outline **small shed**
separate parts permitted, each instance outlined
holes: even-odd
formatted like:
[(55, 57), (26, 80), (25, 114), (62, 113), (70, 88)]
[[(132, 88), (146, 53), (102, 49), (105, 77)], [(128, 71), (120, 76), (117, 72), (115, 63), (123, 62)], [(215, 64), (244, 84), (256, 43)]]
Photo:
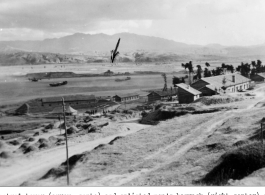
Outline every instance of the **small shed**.
[(183, 83), (179, 83), (181, 84), (177, 84), (178, 90), (178, 99), (180, 104), (187, 103), (191, 103), (200, 97), (201, 93), (201, 92), (195, 89), (190, 86)]
[(202, 93), (203, 96), (210, 96), (218, 94), (218, 92), (217, 87), (216, 87), (213, 85), (207, 85), (198, 90)]
[(126, 94), (122, 94), (113, 96), (114, 101), (117, 102), (125, 102), (137, 100), (139, 99), (139, 94), (137, 93), (130, 93)]

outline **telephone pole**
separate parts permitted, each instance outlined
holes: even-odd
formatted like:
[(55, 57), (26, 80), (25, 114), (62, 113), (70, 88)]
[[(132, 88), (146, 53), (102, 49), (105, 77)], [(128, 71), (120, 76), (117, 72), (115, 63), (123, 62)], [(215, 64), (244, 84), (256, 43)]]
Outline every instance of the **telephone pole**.
[(69, 178), (69, 165), (68, 150), (68, 143), (67, 132), (66, 123), (65, 108), (64, 98), (62, 96), (62, 105), (63, 109), (64, 123), (65, 132), (66, 144), (66, 150), (67, 166), (67, 171), (66, 169), (67, 173), (67, 185), (69, 186), (70, 183)]
[(60, 136), (61, 134), (61, 119), (60, 115), (58, 116), (59, 122)]

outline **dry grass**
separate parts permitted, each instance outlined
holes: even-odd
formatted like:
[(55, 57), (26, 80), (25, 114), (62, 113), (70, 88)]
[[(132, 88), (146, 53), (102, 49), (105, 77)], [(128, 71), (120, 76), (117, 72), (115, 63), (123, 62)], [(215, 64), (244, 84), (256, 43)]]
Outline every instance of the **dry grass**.
[(203, 103), (201, 104), (207, 105), (224, 104), (234, 102), (241, 101), (244, 99), (242, 98), (236, 98), (228, 96), (223, 96), (225, 97), (219, 96), (215, 96), (217, 97), (211, 96), (213, 97), (203, 97), (198, 99), (194, 101), (194, 104), (199, 103)]
[(2, 149), (6, 147), (6, 145), (4, 141), (0, 141), (0, 149)]
[(254, 171), (259, 169), (265, 166), (264, 153), (262, 157), (262, 148), (259, 142), (253, 142), (252, 143), (244, 145), (240, 147), (226, 153), (220, 158), (219, 163), (199, 182), (201, 182), (207, 185), (226, 185), (229, 179), (241, 179), (250, 174)]

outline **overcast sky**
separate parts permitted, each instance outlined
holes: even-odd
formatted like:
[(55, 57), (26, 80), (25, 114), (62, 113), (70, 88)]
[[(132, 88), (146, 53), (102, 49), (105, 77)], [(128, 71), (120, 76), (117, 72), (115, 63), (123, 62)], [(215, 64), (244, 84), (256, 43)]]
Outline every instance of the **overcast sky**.
[(190, 44), (203, 44), (218, 43), (224, 45), (253, 45), (265, 43), (265, 0), (0, 0), (0, 40), (41, 40), (47, 38), (55, 38), (79, 32), (93, 34), (98, 33), (113, 34), (121, 32), (127, 32), (145, 35), (160, 37)]

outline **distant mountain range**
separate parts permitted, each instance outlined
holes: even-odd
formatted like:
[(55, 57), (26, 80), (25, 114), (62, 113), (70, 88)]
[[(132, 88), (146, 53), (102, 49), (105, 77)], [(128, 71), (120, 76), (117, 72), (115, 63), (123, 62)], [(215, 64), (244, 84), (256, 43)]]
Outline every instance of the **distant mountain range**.
[(75, 34), (59, 38), (47, 39), (40, 41), (0, 41), (0, 64), (4, 65), (21, 64), (64, 63), (102, 62), (106, 62), (109, 61), (110, 52), (116, 45), (118, 38), (122, 38), (119, 49), (120, 53), (119, 61), (126, 62), (168, 62), (185, 60), (190, 56), (201, 59), (208, 58), (218, 58), (249, 56), (264, 56), (265, 52), (265, 45), (263, 44), (254, 46), (242, 47), (238, 46), (228, 47), (217, 44), (211, 44), (203, 46), (199, 45), (191, 45), (161, 38), (133, 34), (131, 33), (121, 33), (113, 35), (99, 34), (92, 35), (88, 34), (77, 33)]

